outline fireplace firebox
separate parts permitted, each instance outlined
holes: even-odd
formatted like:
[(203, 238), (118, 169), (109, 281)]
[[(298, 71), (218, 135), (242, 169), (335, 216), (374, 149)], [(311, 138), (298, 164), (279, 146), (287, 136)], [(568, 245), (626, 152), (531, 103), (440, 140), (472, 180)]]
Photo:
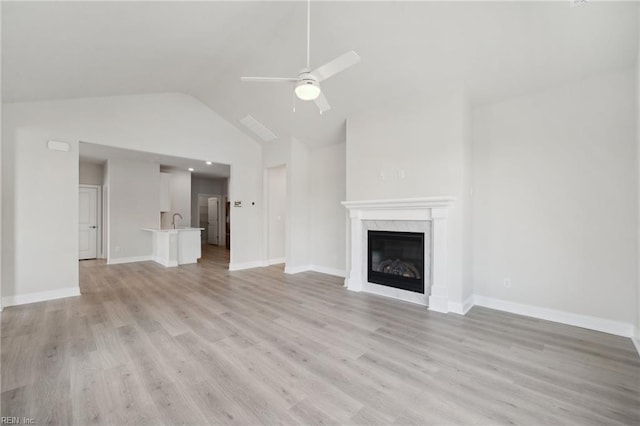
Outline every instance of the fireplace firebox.
[(374, 231), (368, 230), (368, 282), (424, 294), (424, 233), (408, 232)]

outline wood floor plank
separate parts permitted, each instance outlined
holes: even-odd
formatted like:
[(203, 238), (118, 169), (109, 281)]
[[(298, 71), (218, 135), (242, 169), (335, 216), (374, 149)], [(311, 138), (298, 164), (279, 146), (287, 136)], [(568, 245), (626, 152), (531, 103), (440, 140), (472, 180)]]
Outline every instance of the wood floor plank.
[(107, 266), (103, 261), (80, 261), (81, 296), (8, 308), (1, 315), (0, 377), (1, 416), (31, 417), (39, 424), (80, 425), (136, 425), (377, 424), (418, 425), (519, 424), (640, 425), (640, 358), (628, 339), (546, 321), (475, 307), (466, 316), (439, 314), (420, 306), (373, 295), (346, 291), (340, 278), (313, 272), (285, 275), (282, 265), (228, 272), (228, 250), (203, 245), (204, 258), (198, 264), (169, 268), (150, 262)]

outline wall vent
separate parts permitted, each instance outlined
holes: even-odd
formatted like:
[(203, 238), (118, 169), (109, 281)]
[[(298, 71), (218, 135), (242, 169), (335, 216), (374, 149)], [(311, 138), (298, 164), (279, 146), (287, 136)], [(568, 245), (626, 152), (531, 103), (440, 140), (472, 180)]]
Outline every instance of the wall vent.
[(277, 136), (270, 130), (265, 126), (250, 115), (248, 115), (240, 120), (240, 123), (244, 125), (248, 129), (255, 134), (261, 139), (266, 142), (270, 142), (276, 140)]

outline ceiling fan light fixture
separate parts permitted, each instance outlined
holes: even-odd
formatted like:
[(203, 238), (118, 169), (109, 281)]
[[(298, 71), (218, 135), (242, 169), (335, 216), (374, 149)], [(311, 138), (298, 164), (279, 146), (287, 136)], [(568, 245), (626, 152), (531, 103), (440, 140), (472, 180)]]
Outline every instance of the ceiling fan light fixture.
[(319, 96), (321, 91), (319, 85), (315, 81), (309, 80), (302, 80), (296, 85), (295, 92), (297, 97), (302, 100), (307, 101), (315, 100)]

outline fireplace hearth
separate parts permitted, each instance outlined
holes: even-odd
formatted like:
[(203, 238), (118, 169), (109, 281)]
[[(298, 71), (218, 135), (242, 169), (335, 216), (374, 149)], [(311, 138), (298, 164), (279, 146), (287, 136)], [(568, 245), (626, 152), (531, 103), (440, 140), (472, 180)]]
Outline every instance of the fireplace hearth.
[(376, 231), (368, 230), (368, 282), (418, 293), (424, 293), (424, 255), (424, 233), (410, 232)]

